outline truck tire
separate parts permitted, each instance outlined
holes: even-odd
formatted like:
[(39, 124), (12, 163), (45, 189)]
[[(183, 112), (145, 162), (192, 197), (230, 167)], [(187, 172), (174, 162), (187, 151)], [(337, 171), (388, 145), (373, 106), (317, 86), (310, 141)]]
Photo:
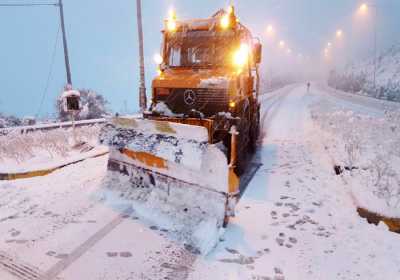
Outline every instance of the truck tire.
[(260, 115), (259, 108), (257, 108), (255, 113), (256, 115), (252, 123), (252, 126), (251, 126), (249, 138), (250, 138), (249, 149), (249, 150), (251, 153), (255, 153), (257, 148), (257, 143), (259, 135), (260, 123)]

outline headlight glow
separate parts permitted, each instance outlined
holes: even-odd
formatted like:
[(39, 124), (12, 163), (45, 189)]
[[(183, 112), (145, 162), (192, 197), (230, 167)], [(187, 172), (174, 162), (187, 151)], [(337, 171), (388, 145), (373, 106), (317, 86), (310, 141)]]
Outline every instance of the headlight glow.
[(168, 31), (173, 32), (175, 32), (177, 28), (176, 17), (175, 11), (172, 9), (170, 9), (169, 12), (169, 14), (166, 25)]
[(153, 58), (156, 64), (158, 65), (162, 64), (163, 60), (163, 59), (161, 55), (157, 53), (158, 54), (155, 54)]
[(234, 53), (233, 60), (234, 65), (239, 67), (243, 67), (248, 61), (249, 50), (249, 46), (246, 44), (241, 44), (240, 48)]
[(229, 14), (225, 14), (225, 15), (221, 17), (220, 24), (220, 25), (223, 29), (227, 29), (230, 25), (230, 16)]

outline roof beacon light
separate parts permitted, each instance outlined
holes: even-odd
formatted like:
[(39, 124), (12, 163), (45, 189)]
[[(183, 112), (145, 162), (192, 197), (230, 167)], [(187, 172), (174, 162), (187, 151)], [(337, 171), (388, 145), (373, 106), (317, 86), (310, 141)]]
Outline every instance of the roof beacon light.
[(230, 5), (227, 10), (222, 16), (220, 20), (220, 25), (222, 29), (226, 29), (232, 26), (237, 20), (234, 13), (234, 7)]
[(167, 30), (171, 32), (175, 32), (177, 28), (176, 19), (176, 15), (174, 10), (172, 9), (169, 10), (169, 15), (166, 23), (167, 27)]

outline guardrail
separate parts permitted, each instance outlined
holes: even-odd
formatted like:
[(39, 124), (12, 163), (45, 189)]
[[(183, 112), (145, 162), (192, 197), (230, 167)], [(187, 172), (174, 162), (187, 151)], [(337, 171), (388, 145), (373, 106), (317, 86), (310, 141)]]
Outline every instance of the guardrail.
[[(21, 126), (4, 128), (0, 129), (0, 136), (4, 136), (12, 132), (18, 132), (22, 134), (28, 133), (40, 130), (41, 131), (51, 130), (61, 128), (68, 128), (72, 127), (72, 121), (67, 121), (69, 122), (62, 122), (54, 123), (42, 124), (27, 126)], [(78, 127), (91, 125), (105, 123), (107, 119), (103, 118), (98, 119), (84, 120), (79, 121), (75, 121), (75, 126)]]

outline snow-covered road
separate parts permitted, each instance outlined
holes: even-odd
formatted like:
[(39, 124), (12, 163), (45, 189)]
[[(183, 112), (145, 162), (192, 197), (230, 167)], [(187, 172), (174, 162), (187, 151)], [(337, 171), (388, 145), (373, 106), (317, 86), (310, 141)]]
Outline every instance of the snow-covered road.
[(319, 137), (315, 135), (308, 105), (317, 100), (325, 98), (330, 102), (344, 102), (320, 88), (307, 94), (305, 85), (291, 85), (263, 97), (263, 130), (259, 153), (254, 160), (263, 164), (249, 184), (239, 203), (237, 215), (228, 226), (222, 240), (214, 251), (206, 257), (194, 256), (179, 245), (166, 238), (163, 229), (147, 224), (136, 217), (127, 203), (117, 198), (111, 203), (104, 203), (105, 194), (102, 185), (107, 157), (91, 159), (73, 166), (69, 166), (45, 177), (0, 183), (0, 280), (28, 279), (106, 279), (319, 279), (398, 279), (400, 274), (400, 236), (390, 232), (384, 228), (371, 226), (358, 217), (352, 198), (345, 183), (333, 173), (332, 160), (326, 153)]

